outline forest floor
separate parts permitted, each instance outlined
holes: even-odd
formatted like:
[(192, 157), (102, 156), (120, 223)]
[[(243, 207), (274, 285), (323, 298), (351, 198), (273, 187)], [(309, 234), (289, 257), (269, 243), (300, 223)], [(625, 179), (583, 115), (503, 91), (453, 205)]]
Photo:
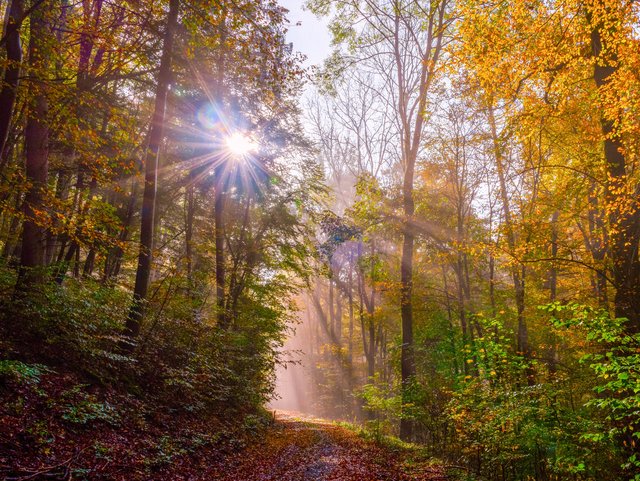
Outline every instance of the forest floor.
[(413, 453), (410, 448), (385, 446), (365, 440), (352, 431), (330, 422), (306, 416), (278, 411), (274, 424), (262, 442), (228, 459), (224, 474), (214, 475), (206, 479), (221, 481), (344, 481), (403, 480), (443, 481), (448, 479), (442, 468), (434, 465), (427, 459)]
[(43, 480), (78, 481), (386, 481), (447, 481), (443, 467), (436, 465), (420, 448), (392, 441), (374, 442), (349, 429), (327, 421), (279, 411), (275, 417), (248, 415), (240, 422), (213, 416), (209, 419), (177, 409), (162, 408), (107, 388), (91, 387), (75, 375), (48, 371), (38, 375), (24, 371), (20, 378), (0, 376), (0, 480), (11, 481)]

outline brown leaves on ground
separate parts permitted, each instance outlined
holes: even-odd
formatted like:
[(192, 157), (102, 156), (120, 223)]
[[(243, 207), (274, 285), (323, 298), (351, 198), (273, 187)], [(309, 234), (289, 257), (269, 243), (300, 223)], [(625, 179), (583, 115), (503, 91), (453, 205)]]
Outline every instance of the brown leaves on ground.
[(281, 412), (273, 427), (262, 443), (228, 458), (224, 471), (210, 473), (209, 479), (217, 481), (394, 481), (422, 480), (427, 481), (443, 481), (447, 479), (442, 469), (425, 464), (406, 464), (405, 453), (394, 451), (364, 440), (352, 432), (324, 421), (308, 418), (296, 418)]
[(44, 375), (37, 386), (9, 384), (0, 386), (0, 478), (9, 481), (25, 480), (160, 481), (406, 481), (414, 480), (441, 481), (446, 479), (441, 468), (433, 467), (426, 462), (408, 463), (411, 453), (400, 449), (390, 449), (365, 440), (348, 430), (317, 419), (302, 419), (281, 413), (275, 421), (263, 430), (242, 430), (239, 423), (222, 423), (219, 419), (162, 408), (108, 388), (90, 387), (75, 376), (50, 372)]

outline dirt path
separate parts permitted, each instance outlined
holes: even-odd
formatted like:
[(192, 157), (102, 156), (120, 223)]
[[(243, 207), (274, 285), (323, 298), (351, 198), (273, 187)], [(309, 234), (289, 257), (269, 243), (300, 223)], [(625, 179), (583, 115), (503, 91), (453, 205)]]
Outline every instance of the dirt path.
[(350, 431), (321, 420), (279, 412), (274, 427), (262, 444), (250, 448), (228, 459), (223, 473), (211, 473), (209, 479), (219, 481), (380, 481), (410, 480), (443, 481), (448, 479), (440, 468), (431, 466), (426, 463), (407, 462), (408, 453), (381, 447), (365, 440)]

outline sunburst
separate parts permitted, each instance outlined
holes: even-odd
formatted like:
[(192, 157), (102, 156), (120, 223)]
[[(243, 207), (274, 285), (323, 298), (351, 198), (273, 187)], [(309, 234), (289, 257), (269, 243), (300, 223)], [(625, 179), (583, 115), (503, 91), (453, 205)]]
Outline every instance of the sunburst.
[(258, 147), (256, 142), (249, 136), (240, 132), (235, 132), (226, 137), (225, 142), (226, 149), (232, 156), (242, 158), (256, 151)]

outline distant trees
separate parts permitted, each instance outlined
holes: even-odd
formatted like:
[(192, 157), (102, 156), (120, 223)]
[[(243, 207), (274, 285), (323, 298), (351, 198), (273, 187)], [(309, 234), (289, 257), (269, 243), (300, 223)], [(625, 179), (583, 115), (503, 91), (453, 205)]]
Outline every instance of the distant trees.
[[(368, 415), (384, 425), (401, 424), (390, 432), (409, 438), (411, 420), (415, 420), (413, 438), (464, 458), (477, 473), (491, 479), (516, 479), (525, 472), (533, 479), (546, 480), (581, 471), (586, 479), (613, 478), (633, 472), (631, 456), (621, 470), (622, 460), (636, 449), (630, 439), (638, 417), (612, 414), (594, 397), (611, 390), (608, 369), (619, 369), (618, 360), (597, 364), (597, 380), (579, 359), (603, 359), (603, 345), (586, 344), (579, 323), (584, 321), (591, 342), (603, 335), (617, 339), (616, 352), (627, 351), (618, 328), (633, 337), (637, 332), (639, 222), (637, 157), (638, 77), (637, 8), (630, 3), (604, 0), (565, 2), (426, 2), (338, 2), (310, 1), (316, 12), (330, 16), (337, 47), (318, 79), (320, 108), (312, 111), (317, 134), (329, 179), (339, 174), (334, 210), (376, 242), (375, 253), (355, 255), (357, 267), (372, 272), (361, 278), (375, 294), (374, 334), (365, 323), (354, 328), (363, 339), (374, 339), (375, 351), (396, 353), (375, 363), (372, 377), (368, 343), (351, 353), (362, 387), (355, 391)], [(583, 440), (597, 438), (617, 459), (601, 463), (580, 450)], [(369, 172), (361, 166), (366, 151), (385, 152), (386, 168)], [(596, 436), (576, 431), (566, 444), (551, 431), (564, 433), (589, 419)], [(622, 372), (620, 397), (633, 396), (634, 377)], [(356, 296), (354, 309), (367, 312), (367, 299)], [(602, 330), (588, 323), (617, 316)], [(574, 388), (590, 401), (575, 404)], [(561, 415), (543, 426), (549, 409)], [(372, 134), (383, 124), (386, 142)], [(526, 446), (520, 441), (528, 436), (537, 439)], [(558, 451), (540, 456), (552, 444)], [(344, 172), (355, 176), (352, 186)]]
[[(448, 22), (448, 5), (446, 1), (432, 2), (425, 6), (413, 2), (372, 0), (364, 2), (311, 2), (317, 12), (329, 12), (334, 5), (337, 10), (334, 23), (337, 38), (346, 42), (349, 47), (346, 52), (347, 57), (361, 68), (371, 71), (375, 83), (381, 91), (377, 93), (387, 105), (383, 116), (389, 116), (388, 122), (397, 136), (395, 149), (403, 171), (402, 188), (402, 218), (400, 224), (403, 239), (400, 266), (401, 286), (399, 304), (402, 321), (401, 369), (403, 385), (409, 386), (416, 374), (413, 342), (413, 265), (416, 230), (414, 193), (413, 195), (416, 163), (423, 146), (423, 137), (428, 116), (428, 100), (436, 81), (437, 72), (441, 70), (441, 61)], [(412, 425), (408, 416), (402, 416), (401, 421), (401, 437), (408, 440), (412, 435)], [(355, 24), (363, 24), (364, 28), (357, 28)]]

